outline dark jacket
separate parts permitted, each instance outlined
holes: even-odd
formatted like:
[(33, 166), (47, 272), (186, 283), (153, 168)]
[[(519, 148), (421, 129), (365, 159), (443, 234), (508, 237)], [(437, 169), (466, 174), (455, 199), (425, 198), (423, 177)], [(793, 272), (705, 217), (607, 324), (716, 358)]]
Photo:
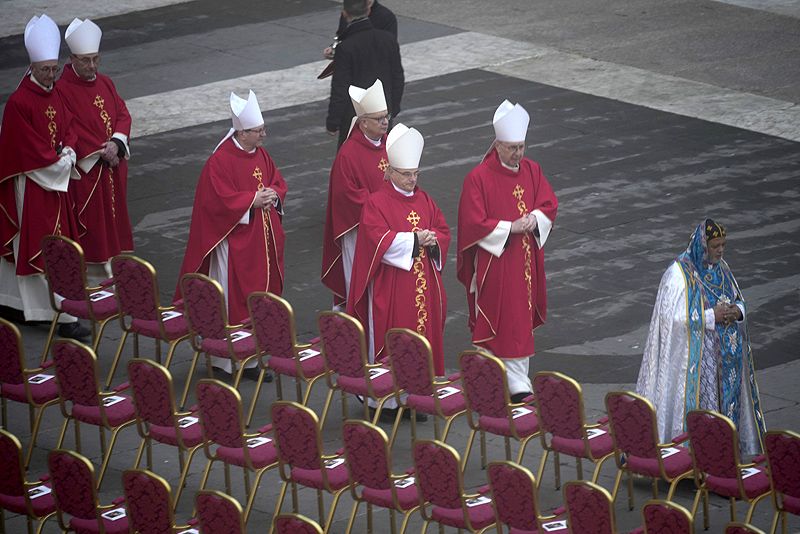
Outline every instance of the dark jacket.
[[(397, 38), (398, 30), (397, 18), (391, 10), (384, 6), (379, 4), (376, 0), (373, 4), (369, 14), (369, 18), (374, 28), (387, 31), (391, 33)], [(344, 15), (340, 15), (339, 24), (336, 34), (340, 37), (348, 25)]]
[(365, 18), (353, 22), (343, 31), (342, 40), (336, 50), (334, 73), (331, 82), (331, 93), (326, 126), (329, 131), (339, 130), (341, 140), (346, 136), (350, 122), (355, 113), (348, 92), (349, 86), (353, 85), (363, 88), (368, 88), (378, 79), (382, 80), (389, 114), (394, 117), (399, 113), (404, 86), (404, 74), (397, 40), (389, 32), (374, 29), (369, 19)]

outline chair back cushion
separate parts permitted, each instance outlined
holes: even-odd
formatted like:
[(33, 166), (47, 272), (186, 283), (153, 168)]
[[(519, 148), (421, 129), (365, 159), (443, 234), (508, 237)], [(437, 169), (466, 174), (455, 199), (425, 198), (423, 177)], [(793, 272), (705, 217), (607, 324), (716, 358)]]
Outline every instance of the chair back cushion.
[(272, 358), (294, 358), (293, 319), (293, 313), (290, 304), (279, 297), (266, 293), (253, 293), (248, 298), (252, 329), (255, 335), (259, 349)]
[(113, 258), (111, 262), (112, 271), (115, 283), (115, 293), (122, 313), (141, 320), (154, 321), (158, 319), (158, 289), (153, 267), (146, 261), (130, 256), (121, 255)]
[(390, 476), (391, 470), (386, 437), (380, 429), (368, 423), (360, 421), (346, 421), (343, 426), (343, 442), (347, 463), (352, 481), (358, 484), (374, 489), (389, 489), (392, 483)]
[(765, 532), (749, 524), (733, 522), (727, 525), (725, 530), (725, 534), (763, 534)]
[(172, 523), (171, 496), (169, 487), (164, 480), (147, 471), (139, 470), (128, 470), (123, 473), (122, 482), (125, 497), (129, 523), (131, 530), (140, 534), (172, 534)]
[(693, 525), (690, 514), (684, 509), (675, 503), (663, 502), (649, 502), (643, 508), (642, 513), (646, 529), (649, 534), (691, 534), (693, 531)]
[(218, 285), (203, 275), (190, 273), (183, 276), (181, 280), (181, 286), (186, 314), (191, 330), (202, 338), (207, 339), (225, 339), (227, 318), (225, 310), (224, 296)]
[(52, 352), (59, 392), (62, 399), (77, 404), (88, 406), (99, 406), (98, 384), (96, 376), (96, 357), (91, 349), (77, 342), (69, 340), (56, 340), (53, 344)]
[(231, 387), (216, 380), (203, 379), (196, 385), (196, 392), (204, 438), (224, 447), (244, 448), (243, 427), (241, 417), (241, 400), (237, 392)]
[(52, 292), (70, 300), (86, 300), (85, 281), (85, 268), (83, 253), (78, 244), (66, 238), (59, 236), (46, 236), (42, 241), (42, 256), (49, 285)]
[(279, 401), (272, 404), (272, 421), (278, 454), (280, 461), (294, 468), (309, 469), (320, 469), (322, 452), (319, 448), (319, 431), (314, 415), (309, 409), (294, 403)]
[(128, 364), (128, 373), (133, 399), (134, 407), (139, 418), (151, 424), (161, 426), (173, 426), (175, 408), (171, 389), (170, 376), (167, 370), (155, 362), (143, 359), (132, 359)]
[(426, 396), (433, 395), (432, 357), (431, 346), (427, 339), (415, 332), (405, 329), (390, 329), (386, 335), (386, 347), (396, 386), (410, 394)]
[(199, 522), (201, 532), (219, 534), (242, 534), (244, 529), (241, 506), (232, 498), (219, 492), (201, 491), (196, 495), (196, 516)]
[(317, 523), (305, 517), (294, 514), (278, 515), (275, 521), (275, 530), (276, 534), (322, 534), (322, 530)]
[(24, 483), (24, 473), (22, 469), (21, 456), (21, 445), (17, 438), (5, 430), (0, 429), (0, 494), (7, 496), (23, 496), (25, 492)]
[(510, 528), (536, 532), (538, 528), (537, 524), (536, 491), (535, 481), (532, 474), (523, 467), (515, 464), (502, 462), (494, 462), (487, 467), (487, 475), (491, 489), (498, 521)]
[(4, 319), (0, 319), (0, 382), (10, 384), (21, 384), (24, 379), (22, 368), (20, 335), (19, 331), (15, 326)]
[(462, 507), (462, 490), (459, 477), (460, 469), (458, 457), (447, 446), (429, 441), (419, 441), (414, 444), (413, 457), (419, 493), (422, 500), (428, 501), (433, 505), (453, 509)]
[(609, 495), (598, 486), (587, 481), (574, 481), (564, 484), (564, 500), (568, 514), (568, 521), (572, 532), (590, 532), (598, 534), (613, 534), (615, 531), (613, 511), (613, 505)]
[(686, 424), (690, 439), (690, 445), (696, 469), (713, 476), (728, 478), (738, 478), (737, 458), (738, 440), (733, 424), (723, 415), (709, 412), (697, 411), (690, 411), (686, 418)]
[(93, 469), (89, 461), (77, 453), (60, 449), (50, 451), (48, 458), (48, 468), (57, 506), (61, 511), (82, 519), (96, 519), (95, 505), (97, 501)]
[(566, 380), (555, 374), (545, 373), (537, 373), (533, 381), (533, 388), (538, 410), (539, 423), (543, 431), (548, 432), (555, 436), (571, 439), (578, 439), (582, 438), (583, 419), (580, 392), (570, 380)]
[(611, 392), (606, 395), (605, 402), (612, 434), (615, 440), (616, 446), (624, 453), (643, 458), (658, 458), (659, 451), (657, 446), (659, 442), (655, 432), (656, 426), (655, 422), (656, 416), (655, 412), (647, 401), (632, 394), (621, 392)]
[(769, 431), (765, 437), (765, 448), (768, 459), (769, 470), (775, 490), (791, 497), (800, 498), (800, 435), (787, 431)]
[(460, 366), (463, 390), (470, 409), (482, 416), (499, 418), (508, 416), (508, 412), (504, 391), (507, 387), (504, 369), (494, 360), (486, 357), (478, 351), (465, 351), (460, 358)]
[(340, 375), (360, 378), (364, 376), (365, 349), (366, 345), (363, 331), (356, 320), (346, 315), (326, 312), (321, 312), (318, 321), (322, 350), (328, 369)]

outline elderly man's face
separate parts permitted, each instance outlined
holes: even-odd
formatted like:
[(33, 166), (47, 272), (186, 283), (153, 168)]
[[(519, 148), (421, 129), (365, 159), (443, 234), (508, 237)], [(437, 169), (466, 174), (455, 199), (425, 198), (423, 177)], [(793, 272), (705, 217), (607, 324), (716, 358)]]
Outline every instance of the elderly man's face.
[(407, 192), (413, 192), (417, 184), (419, 173), (419, 169), (396, 169), (389, 166), (389, 178), (396, 187)]
[(524, 154), (525, 146), (524, 141), (518, 142), (504, 142), (495, 140), (495, 144), (500, 160), (506, 165), (512, 167), (517, 167), (519, 164)]
[(726, 237), (719, 237), (707, 240), (708, 256), (709, 263), (716, 264), (722, 259), (726, 245)]
[(56, 76), (60, 70), (57, 60), (46, 60), (48, 61), (43, 61), (31, 63), (31, 71), (33, 75), (40, 84), (46, 87), (50, 87), (54, 82)]
[(95, 54), (78, 55), (72, 54), (70, 57), (73, 68), (80, 78), (87, 80), (92, 80), (96, 76), (100, 60), (100, 55), (97, 53)]
[(244, 150), (249, 152), (258, 147), (262, 146), (264, 138), (266, 137), (266, 129), (264, 125), (257, 128), (247, 129), (237, 132), (237, 140)]
[(389, 119), (388, 114), (385, 110), (381, 112), (369, 114), (363, 116), (358, 119), (359, 123), (359, 127), (364, 134), (371, 139), (377, 140), (387, 133), (389, 124)]

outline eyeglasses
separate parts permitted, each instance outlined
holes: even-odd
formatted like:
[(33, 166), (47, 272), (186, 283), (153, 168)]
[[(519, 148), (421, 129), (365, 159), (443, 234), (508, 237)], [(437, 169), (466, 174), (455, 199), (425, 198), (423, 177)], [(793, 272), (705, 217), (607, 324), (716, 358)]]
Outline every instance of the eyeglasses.
[(375, 117), (365, 116), (362, 118), (373, 120), (379, 123), (381, 123), (385, 121), (388, 122), (389, 120), (389, 114), (385, 114), (378, 117)]
[(401, 171), (396, 169), (392, 167), (390, 167), (391, 170), (396, 173), (408, 179), (415, 178), (419, 178), (420, 174), (420, 170), (410, 171)]
[(255, 133), (258, 135), (266, 135), (266, 128), (262, 126), (262, 127), (254, 129), (245, 129), (242, 131), (249, 133)]
[(83, 65), (88, 65), (92, 64), (97, 65), (100, 61), (100, 55), (88, 56), (82, 56), (72, 55), (72, 62), (79, 63)]
[(502, 142), (498, 142), (497, 145), (501, 146), (501, 147), (510, 152), (522, 151), (526, 148), (524, 143), (516, 144), (509, 144)]
[(55, 65), (57, 66), (36, 66), (31, 68), (31, 70), (46, 73), (57, 74), (61, 70), (61, 66)]

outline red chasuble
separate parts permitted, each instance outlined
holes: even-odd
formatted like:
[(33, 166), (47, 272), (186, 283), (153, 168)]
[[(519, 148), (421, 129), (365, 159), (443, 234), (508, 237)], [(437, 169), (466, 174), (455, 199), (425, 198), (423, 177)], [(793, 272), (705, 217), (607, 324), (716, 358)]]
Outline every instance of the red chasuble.
[[(118, 166), (112, 168), (100, 158), (87, 174), (79, 168), (81, 179), (71, 183), (69, 193), (75, 204), (79, 228), (79, 238), (88, 262), (97, 263), (105, 262), (119, 253), (133, 250), (133, 239), (127, 204), (127, 160), (121, 157)], [(82, 80), (74, 71), (71, 65), (67, 63), (56, 87), (73, 115), (73, 126), (78, 138), (75, 148), (78, 160), (102, 151), (102, 147), (115, 132), (129, 136), (131, 127), (131, 118), (124, 102), (119, 96), (113, 83), (108, 77), (98, 73), (93, 81)]]
[(339, 150), (330, 173), (329, 191), (323, 242), (322, 281), (334, 294), (334, 304), (340, 304), (345, 301), (346, 284), (342, 258), (341, 240), (344, 234), (358, 225), (361, 214), (362, 207), (370, 193), (377, 191), (384, 182), (384, 174), (388, 164), (385, 145), (386, 135), (382, 138), (380, 146), (376, 146), (370, 142), (358, 128), (354, 127), (348, 138)]
[[(199, 179), (193, 208), (189, 239), (179, 278), (185, 273), (196, 272), (208, 274), (211, 253), (222, 240), (228, 239), (228, 303), (229, 321), (235, 323), (243, 321), (248, 315), (246, 300), (249, 294), (255, 291), (269, 291), (280, 296), (283, 286), (283, 259), (285, 238), (280, 215), (273, 205), (267, 209), (252, 208), (256, 193), (261, 187), (275, 189), (283, 205), (287, 188), (283, 177), (266, 151), (259, 146), (252, 154), (239, 149), (231, 138), (225, 141), (207, 161)], [(250, 214), (249, 224), (238, 223), (249, 210)], [(180, 298), (180, 284), (177, 285), (176, 299)]]
[[(66, 193), (46, 190), (30, 179), (26, 179), (21, 221), (18, 220), (14, 178), (21, 174), (50, 166), (58, 161), (60, 149), (67, 146), (74, 147), (76, 139), (71, 127), (72, 117), (57, 90), (47, 91), (36, 84), (26, 74), (18, 88), (9, 98), (5, 107), (0, 134), (0, 234), (3, 259), (16, 263), (16, 275), (29, 275), (43, 272), (40, 241), (45, 235), (58, 234), (77, 239), (77, 233), (73, 212)], [(13, 251), (13, 239), (19, 233), (19, 257), (15, 259)]]
[(361, 213), (347, 312), (360, 320), (368, 332), (368, 286), (373, 281), (373, 317), (374, 339), (367, 342), (374, 343), (375, 360), (380, 361), (384, 356), (384, 340), (386, 331), (391, 328), (408, 328), (425, 336), (431, 344), (436, 375), (444, 375), (443, 333), (446, 315), (446, 296), (440, 273), (435, 267), (430, 248), (426, 247), (414, 262), (411, 270), (407, 271), (382, 263), (382, 259), (398, 232), (429, 229), (435, 231), (438, 239), (440, 259), (445, 260), (450, 240), (450, 231), (440, 209), (424, 191), (416, 188), (413, 196), (407, 197), (395, 190), (390, 182), (385, 182), (381, 189), (369, 197)]
[[(469, 309), (469, 325), (473, 335), (472, 343), (488, 349), (500, 358), (518, 358), (532, 355), (534, 351), (533, 330), (544, 322), (546, 317), (546, 294), (543, 250), (539, 248), (532, 234), (510, 234), (506, 247), (499, 258), (478, 246), (478, 242), (489, 235), (501, 220), (514, 221), (522, 215), (538, 209), (551, 221), (555, 221), (558, 203), (550, 185), (536, 162), (523, 158), (517, 173), (502, 166), (496, 151), (492, 150), (477, 167), (470, 172), (465, 179), (459, 204), (457, 272), (459, 281), (466, 286)], [(472, 287), (474, 274), (477, 290), (477, 308)]]

